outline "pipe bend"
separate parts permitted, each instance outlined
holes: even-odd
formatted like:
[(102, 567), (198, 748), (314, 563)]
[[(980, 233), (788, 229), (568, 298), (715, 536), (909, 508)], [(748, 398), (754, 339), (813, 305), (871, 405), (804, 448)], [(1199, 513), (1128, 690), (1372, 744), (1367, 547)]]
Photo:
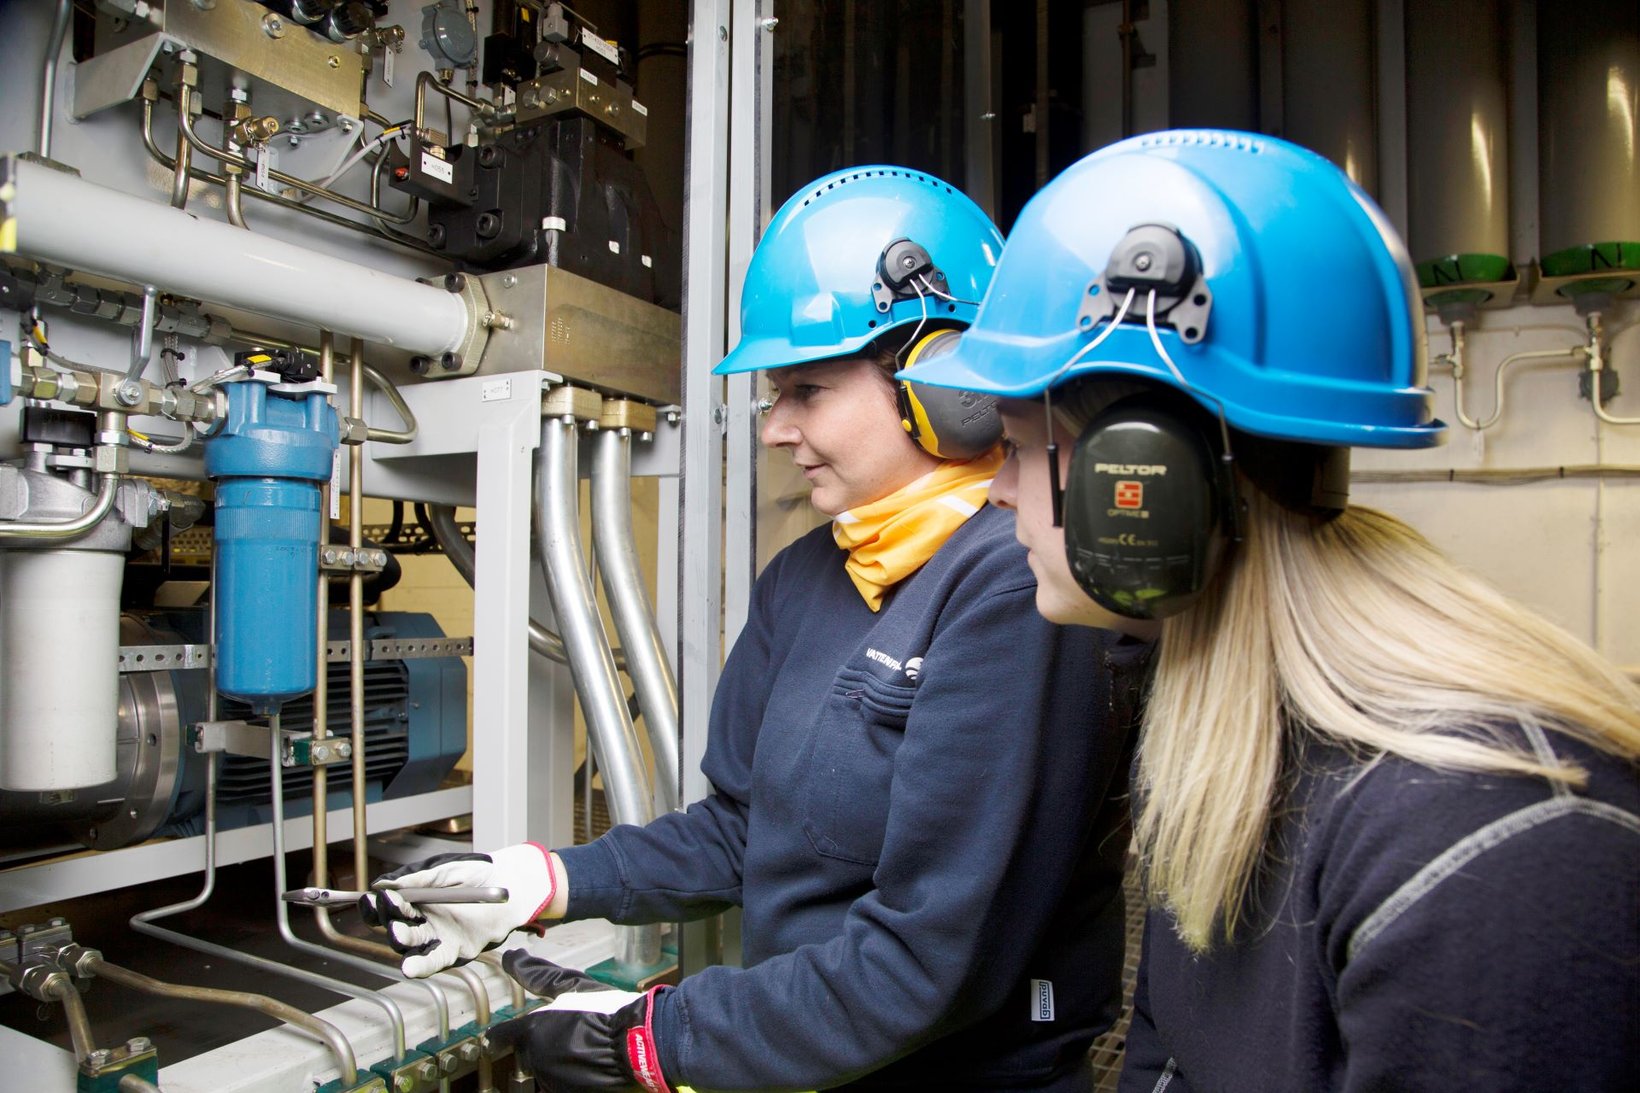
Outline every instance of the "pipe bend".
[(9, 539), (71, 540), (87, 533), (97, 526), (112, 511), (119, 487), (119, 474), (106, 473), (99, 476), (98, 490), (93, 505), (78, 517), (62, 522), (12, 522), (0, 521), (0, 544)]

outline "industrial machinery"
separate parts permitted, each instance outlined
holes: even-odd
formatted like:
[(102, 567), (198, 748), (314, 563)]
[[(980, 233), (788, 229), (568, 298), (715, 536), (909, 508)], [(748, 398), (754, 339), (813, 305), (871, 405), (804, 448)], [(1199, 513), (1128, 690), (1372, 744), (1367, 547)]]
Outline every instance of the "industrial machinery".
[[(846, 163), (898, 161), (959, 183), (1002, 223), (1054, 171), (1093, 147), (1146, 128), (1221, 124), (1287, 136), (1331, 156), (1368, 190), (1408, 240), (1437, 337), (1438, 411), (1469, 435), (1412, 467), (1357, 460), (1355, 497), (1411, 517), (1446, 548), (1624, 664), (1640, 664), (1640, 613), (1607, 610), (1608, 591), (1637, 585), (1634, 415), (1617, 380), (1640, 346), (1639, 16), (1631, 3), (1170, 0), (1169, 4), (1004, 5), (985, 0), (807, 6), (758, 0), (21, 0), (0, 9), (0, 761), (0, 1087), (61, 1091), (517, 1091), (535, 1087), (483, 1034), (532, 1002), (485, 960), (414, 983), (348, 910), (280, 901), (286, 889), (360, 889), (375, 868), (454, 848), (576, 841), (575, 811), (638, 823), (708, 792), (699, 768), (713, 686), (762, 562), (802, 523), (799, 491), (757, 455), (757, 381), (708, 374), (735, 336), (739, 282), (766, 214), (795, 183)], [(636, 930), (575, 922), (527, 944), (615, 982), (644, 983), (719, 958), (714, 927)], [(1470, 414), (1463, 381), (1485, 370), (1493, 409)], [(425, 563), (435, 553), (459, 574), (453, 595)], [(1326, 298), (1326, 255), (1316, 256), (1317, 307), (1348, 306)]]

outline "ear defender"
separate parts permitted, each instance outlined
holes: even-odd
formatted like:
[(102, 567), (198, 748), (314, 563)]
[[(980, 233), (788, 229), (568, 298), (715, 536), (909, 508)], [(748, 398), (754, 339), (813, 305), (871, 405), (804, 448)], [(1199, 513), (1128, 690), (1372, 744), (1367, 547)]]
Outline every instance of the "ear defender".
[[(902, 426), (919, 446), (936, 457), (949, 460), (967, 460), (981, 455), (1001, 441), (1003, 429), (995, 397), (972, 392), (901, 381), (897, 383), (897, 397)], [(941, 329), (929, 333), (911, 345), (906, 354), (905, 367), (948, 353), (956, 347), (961, 332), (954, 329)]]
[(1228, 465), (1222, 460), (1216, 433), (1189, 408), (1149, 394), (1117, 400), (1085, 427), (1073, 450), (1065, 492), (1065, 542), (1070, 569), (1083, 590), (1103, 607), (1129, 619), (1161, 619), (1184, 610), (1208, 587), (1226, 551), (1232, 490)]

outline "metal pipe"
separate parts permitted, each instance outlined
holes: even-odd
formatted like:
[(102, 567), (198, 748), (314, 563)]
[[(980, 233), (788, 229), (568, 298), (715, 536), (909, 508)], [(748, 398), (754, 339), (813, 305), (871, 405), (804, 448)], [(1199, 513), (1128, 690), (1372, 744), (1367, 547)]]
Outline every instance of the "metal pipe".
[[(275, 169), (268, 169), (267, 176), (274, 181), (306, 193), (325, 198), (362, 213), (400, 223), (408, 223), (408, 217), (402, 219), (323, 186)], [(246, 171), (255, 171), (257, 166), (242, 155), (228, 148), (212, 145), (199, 136), (194, 128), (191, 115), (184, 109), (179, 114), (179, 134), (193, 149), (226, 165)]]
[(577, 424), (572, 416), (544, 419), (537, 468), (535, 519), (540, 561), (568, 654), (571, 671), (604, 779), (606, 796), (614, 822), (643, 825), (651, 818), (635, 730), (627, 708), (584, 561), (578, 509)]
[(112, 510), (118, 491), (119, 475), (111, 473), (99, 474), (98, 490), (93, 505), (79, 516), (70, 520), (55, 522), (0, 521), (0, 542), (9, 539), (35, 539), (68, 540), (83, 535), (99, 524)]
[[(350, 714), (351, 720), (354, 858), (355, 874), (362, 888), (368, 875), (367, 837), (365, 804), (366, 788), (364, 686), (364, 636), (363, 573), (355, 567), (349, 574), (350, 682)], [(349, 445), (349, 547), (355, 559), (363, 546), (362, 518), (363, 500), (363, 445)], [(350, 377), (350, 415), (356, 419), (363, 419), (363, 341), (355, 337), (351, 346)]]
[[(4, 164), (14, 185), (5, 203), (16, 224), (15, 251), (36, 259), (138, 283), (157, 283), (174, 292), (436, 356), (461, 346), (473, 317), (461, 296), (213, 220), (196, 217), (14, 157), (7, 157)], [(119, 232), (105, 231), (106, 224), (120, 224)]]
[(663, 808), (671, 811), (679, 806), (678, 692), (656, 620), (644, 589), (631, 520), (630, 428), (601, 430), (596, 439), (591, 479), (594, 545), (603, 585), (626, 657), (627, 672), (634, 683), (655, 762), (657, 787)]
[(186, 206), (189, 188), (191, 163), (191, 148), (188, 136), (191, 130), (190, 108), (193, 90), (185, 85), (179, 85), (177, 97), (178, 111), (178, 130), (170, 203), (171, 207), (181, 210)]
[(341, 1030), (334, 1025), (297, 1008), (262, 994), (169, 983), (108, 962), (93, 950), (84, 950), (88, 957), (75, 965), (77, 971), (87, 972), (133, 990), (164, 997), (220, 1004), (250, 1009), (294, 1026), (310, 1034), (327, 1046), (339, 1065), (343, 1086), (350, 1086), (357, 1081), (357, 1065), (352, 1047)]
[(81, 995), (66, 974), (49, 982), (44, 993), (62, 1005), (77, 1062), (82, 1062), (95, 1048), (93, 1035)]
[[(426, 87), (431, 86), (451, 100), (462, 103), (482, 116), (492, 115), (495, 109), (492, 104), (464, 95), (435, 78), (432, 72), (424, 70), (418, 74), (416, 83), (413, 118), (413, 129), (419, 133), (424, 129), (425, 101)], [(454, 134), (446, 134), (447, 138), (454, 142)]]
[(394, 430), (367, 425), (367, 439), (390, 444), (406, 444), (412, 442), (417, 435), (418, 425), (415, 415), (395, 386), (378, 370), (368, 365), (363, 365), (364, 377), (383, 394), (399, 416), (404, 426), (404, 430)]
[(55, 87), (59, 58), (65, 38), (72, 7), (72, 0), (58, 0), (54, 14), (44, 64), (39, 122), (38, 152), (41, 158), (49, 160), (51, 156), (52, 127), (55, 101)]
[(121, 1076), (117, 1084), (118, 1093), (165, 1093), (160, 1087), (148, 1081), (135, 1073), (128, 1073)]
[(140, 380), (150, 361), (152, 354), (152, 339), (156, 308), (156, 287), (151, 284), (144, 284), (142, 292), (142, 300), (140, 316), (132, 332), (132, 350), (129, 366), (125, 378), (127, 383), (134, 383)]
[(249, 230), (243, 214), (242, 199), (243, 188), (242, 175), (237, 173), (228, 173), (226, 177), (225, 194), (225, 210), (229, 223), (238, 228)]
[[(286, 904), (280, 897), (288, 888), (285, 855), (280, 716), (276, 711), (270, 717), (270, 772), (274, 877), (275, 915), (280, 937), (293, 948), (330, 959), (349, 967), (395, 981), (407, 981), (401, 973), (374, 962), (311, 943), (297, 937), (291, 927)], [(449, 1019), (447, 999), (439, 988), (425, 980), (413, 981), (428, 989), (433, 999), (438, 1016), (440, 1036), (448, 1036)], [(379, 999), (391, 1007), (397, 1017), (396, 1042), (399, 1058), (403, 1056), (403, 1016), (396, 1004), (385, 996), (360, 988), (350, 988), (358, 993), (352, 996)]]
[[(418, 240), (396, 233), (382, 233), (367, 223), (353, 220), (253, 186), (247, 192), (262, 201), (292, 209), (334, 225), (350, 229), (377, 239), (388, 238), (414, 250), (441, 258), (446, 256)], [(174, 165), (174, 159), (162, 150), (154, 139), (152, 126), (153, 102), (145, 99), (142, 105), (142, 135), (145, 148), (152, 159), (169, 171)], [(226, 177), (192, 167), (189, 175), (195, 180), (226, 187)], [(413, 200), (407, 216), (413, 216), (418, 204)]]
[[(473, 547), (466, 540), (455, 521), (455, 507), (429, 504), (426, 508), (430, 525), (428, 529), (456, 570), (470, 587), (474, 584), (476, 571)], [(560, 636), (531, 617), (529, 624), (528, 642), (532, 651), (556, 663), (568, 664), (568, 656)]]

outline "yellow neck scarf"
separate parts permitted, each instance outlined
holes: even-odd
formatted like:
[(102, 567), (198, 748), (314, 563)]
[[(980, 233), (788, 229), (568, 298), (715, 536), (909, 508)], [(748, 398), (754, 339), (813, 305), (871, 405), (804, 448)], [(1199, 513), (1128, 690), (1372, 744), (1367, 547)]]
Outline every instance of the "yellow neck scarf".
[(880, 500), (838, 514), (833, 521), (834, 540), (849, 553), (846, 570), (871, 611), (878, 612), (887, 591), (926, 563), (956, 529), (984, 505), (991, 480), (1005, 459), (1000, 447), (969, 461), (948, 462)]

